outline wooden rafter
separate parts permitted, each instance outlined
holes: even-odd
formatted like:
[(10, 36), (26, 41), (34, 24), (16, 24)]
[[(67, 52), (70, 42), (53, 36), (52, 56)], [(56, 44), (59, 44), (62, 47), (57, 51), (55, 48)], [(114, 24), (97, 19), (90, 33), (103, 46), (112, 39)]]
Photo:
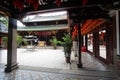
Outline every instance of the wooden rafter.
[(86, 20), (86, 23), (84, 23), (84, 25), (87, 24), (85, 25), (87, 26), (83, 26), (81, 30), (81, 34), (83, 35), (89, 33), (90, 32), (97, 27), (104, 23), (106, 21), (103, 19), (100, 19), (96, 20), (90, 20), (89, 25)]

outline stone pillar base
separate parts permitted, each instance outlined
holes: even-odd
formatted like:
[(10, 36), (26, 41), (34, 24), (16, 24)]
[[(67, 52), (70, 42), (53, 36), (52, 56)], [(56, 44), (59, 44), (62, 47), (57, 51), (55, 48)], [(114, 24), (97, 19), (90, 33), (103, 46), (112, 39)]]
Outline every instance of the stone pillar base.
[(80, 64), (77, 64), (78, 68), (82, 68), (82, 63), (78, 63)]
[(5, 72), (8, 73), (16, 69), (18, 69), (18, 64), (16, 64), (11, 66), (7, 65), (7, 67), (5, 68)]

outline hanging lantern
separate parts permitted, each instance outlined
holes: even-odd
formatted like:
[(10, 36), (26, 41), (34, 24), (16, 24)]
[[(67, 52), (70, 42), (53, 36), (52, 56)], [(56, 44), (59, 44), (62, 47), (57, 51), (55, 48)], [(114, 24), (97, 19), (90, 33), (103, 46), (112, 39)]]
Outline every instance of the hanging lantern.
[(77, 40), (78, 30), (78, 28), (76, 24), (74, 27), (74, 31), (72, 33), (72, 38), (73, 40)]

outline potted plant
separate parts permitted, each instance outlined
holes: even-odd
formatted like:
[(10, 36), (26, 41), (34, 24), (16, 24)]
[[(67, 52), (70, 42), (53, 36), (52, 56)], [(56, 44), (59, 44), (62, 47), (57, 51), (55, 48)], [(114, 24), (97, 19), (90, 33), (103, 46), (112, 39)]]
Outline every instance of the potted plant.
[(70, 34), (64, 34), (63, 39), (62, 37), (63, 41), (63, 42), (60, 43), (63, 45), (64, 49), (65, 56), (67, 64), (68, 63), (70, 63), (71, 55), (72, 42), (72, 38), (71, 38)]
[(5, 48), (7, 49), (7, 46), (8, 42), (7, 44), (8, 40), (8, 37), (2, 37), (3, 43)]
[(57, 45), (59, 42), (55, 36), (52, 36), (52, 39), (50, 39), (50, 43), (51, 42), (54, 49), (58, 48), (57, 47)]
[[(22, 36), (17, 35), (17, 47), (19, 47), (22, 42)], [(7, 48), (8, 42), (8, 37), (2, 37), (2, 38), (5, 48)]]
[(20, 47), (20, 45), (22, 42), (22, 36), (17, 35), (17, 47)]
[(27, 40), (28, 39), (23, 39), (23, 42), (25, 46), (29, 44)]

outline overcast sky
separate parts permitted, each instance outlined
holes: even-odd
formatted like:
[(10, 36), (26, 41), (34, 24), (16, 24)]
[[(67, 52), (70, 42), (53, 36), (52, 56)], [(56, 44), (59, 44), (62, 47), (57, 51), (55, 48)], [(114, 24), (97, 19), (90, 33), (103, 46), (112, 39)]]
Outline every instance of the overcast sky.
[(20, 27), (25, 27), (25, 25), (22, 25), (24, 24), (19, 21), (17, 21), (17, 26)]

